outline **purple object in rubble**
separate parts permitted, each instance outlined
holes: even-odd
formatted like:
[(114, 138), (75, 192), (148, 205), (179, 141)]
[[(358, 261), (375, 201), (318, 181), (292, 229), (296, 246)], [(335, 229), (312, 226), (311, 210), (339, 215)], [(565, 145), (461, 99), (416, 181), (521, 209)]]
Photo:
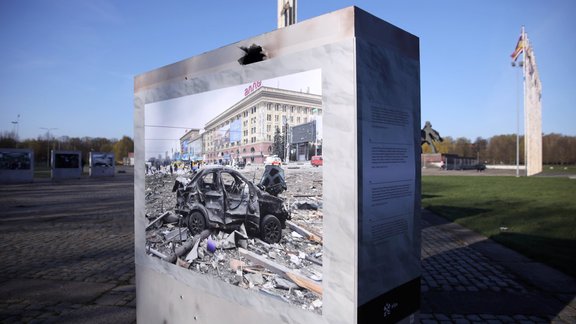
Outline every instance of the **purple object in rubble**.
[(208, 238), (207, 243), (207, 249), (209, 252), (214, 253), (216, 249), (216, 241), (212, 240), (213, 239)]

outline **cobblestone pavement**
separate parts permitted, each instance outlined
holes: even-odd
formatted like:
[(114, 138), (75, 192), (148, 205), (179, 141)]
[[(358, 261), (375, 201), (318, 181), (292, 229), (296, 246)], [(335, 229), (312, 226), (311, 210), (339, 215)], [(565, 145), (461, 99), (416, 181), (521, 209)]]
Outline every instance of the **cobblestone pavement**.
[[(113, 178), (69, 180), (62, 182), (38, 181), (33, 184), (13, 185), (0, 185), (0, 307), (0, 323), (134, 323), (136, 318), (135, 301), (133, 223), (133, 178), (131, 174), (120, 174)], [(423, 210), (422, 223), (422, 286), (421, 323), (576, 323), (574, 280), (516, 254), (480, 236)]]
[(0, 185), (0, 302), (0, 323), (51, 323), (103, 323), (135, 323), (135, 285), (133, 219), (133, 176), (128, 173), (105, 179), (74, 179), (58, 182), (41, 179), (32, 184)]
[[(424, 323), (576, 323), (575, 279), (547, 267), (536, 263), (483, 237), (453, 223), (449, 223), (427, 211), (423, 211), (422, 224), (422, 303), (420, 320)], [(542, 285), (542, 281), (548, 281), (549, 285)]]

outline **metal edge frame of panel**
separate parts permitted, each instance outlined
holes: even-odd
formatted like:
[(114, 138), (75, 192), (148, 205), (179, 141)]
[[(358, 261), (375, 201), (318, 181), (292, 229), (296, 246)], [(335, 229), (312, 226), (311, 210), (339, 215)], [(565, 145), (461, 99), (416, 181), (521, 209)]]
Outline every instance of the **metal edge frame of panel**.
[[(382, 323), (382, 315), (390, 316), (384, 319), (405, 321), (414, 318), (417, 308), (404, 306), (406, 298), (419, 298), (419, 292), (413, 295), (413, 282), (420, 277), (419, 252), (419, 161), (414, 153), (419, 146), (420, 99), (419, 94), (419, 58), (417, 38), (355, 7), (350, 7), (242, 41), (136, 76), (134, 82), (135, 162), (135, 250), (137, 297), (137, 320), (142, 323), (365, 323), (364, 316), (380, 310), (375, 322)], [(145, 229), (147, 222), (144, 210), (145, 140), (144, 115), (145, 105), (166, 100), (316, 69), (321, 69), (323, 112), (323, 242), (323, 309), (320, 315), (252, 291), (243, 289), (182, 268), (147, 255), (145, 249)], [(413, 128), (406, 154), (413, 150), (412, 158), (404, 158), (404, 174), (411, 174), (409, 188), (411, 196), (401, 202), (411, 202), (406, 208), (413, 211), (388, 240), (381, 240), (375, 245), (365, 241), (362, 212), (366, 203), (363, 177), (368, 176), (368, 159), (362, 157), (369, 149), (370, 136), (369, 131), (371, 99), (385, 106), (400, 106), (410, 125), (401, 125), (404, 131)], [(384, 290), (364, 292), (357, 290), (367, 284), (358, 274), (366, 270), (362, 249), (384, 246), (394, 253), (392, 265), (407, 261), (388, 281), (386, 272), (380, 272), (378, 284)], [(386, 74), (403, 68), (386, 69), (390, 66), (383, 63), (380, 69), (384, 74), (367, 73), (370, 64), (357, 68), (358, 61), (369, 58), (371, 53), (359, 54), (362, 49), (382, 49), (377, 57), (393, 64), (407, 64), (407, 69), (397, 78), (387, 78)], [(267, 54), (267, 60), (243, 66), (237, 62), (243, 53), (240, 46), (260, 45)], [(387, 82), (410, 82), (394, 86), (397, 95), (411, 97), (404, 100), (387, 96)], [(389, 295), (385, 295), (410, 282), (410, 289)], [(387, 246), (399, 243), (408, 245), (398, 249)], [(367, 92), (360, 87), (374, 88)]]

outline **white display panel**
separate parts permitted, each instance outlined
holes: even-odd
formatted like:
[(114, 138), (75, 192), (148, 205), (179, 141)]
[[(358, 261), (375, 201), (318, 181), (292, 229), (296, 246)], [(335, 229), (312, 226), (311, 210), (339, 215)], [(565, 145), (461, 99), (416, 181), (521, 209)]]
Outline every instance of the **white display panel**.
[[(352, 7), (218, 49), (135, 77), (135, 223), (138, 317), (140, 321), (217, 323), (228, 322), (295, 323), (361, 323), (374, 314), (377, 322), (393, 318), (410, 321), (418, 310), (419, 288), (413, 289), (419, 278), (419, 168), (413, 150), (419, 142), (419, 82), (418, 39), (356, 8)], [(159, 106), (184, 100), (196, 95), (204, 96), (233, 87), (244, 90), (257, 83), (316, 70), (320, 72), (322, 89), (323, 202), (322, 310), (321, 314), (254, 291), (249, 291), (151, 256), (146, 246), (146, 229), (151, 222), (146, 216), (146, 176), (147, 140), (152, 133), (148, 126), (148, 110), (160, 109), (158, 113), (167, 113), (177, 105)], [(376, 194), (390, 189), (400, 196), (392, 202), (399, 216), (395, 223), (382, 222), (382, 217), (369, 215), (364, 208), (371, 202), (365, 199), (366, 185), (371, 178), (364, 168), (374, 169), (376, 181), (405, 181), (394, 188), (374, 189)], [(402, 124), (398, 137), (390, 137), (391, 143), (379, 143), (386, 134), (362, 124), (373, 118), (364, 118), (369, 114), (383, 119), (390, 112), (400, 111), (401, 116), (388, 117), (388, 123)], [(247, 65), (238, 65), (238, 59), (244, 54), (240, 47), (248, 47), (253, 44), (261, 46), (267, 55), (265, 60)], [(385, 246), (390, 252), (386, 256), (396, 268), (390, 270), (383, 262), (367, 263), (364, 254), (371, 255), (373, 246)], [(393, 80), (401, 83), (399, 87), (385, 81), (387, 73), (394, 74), (399, 71), (388, 67), (399, 62), (409, 63), (402, 77)], [(370, 73), (362, 61), (371, 56), (371, 51), (387, 53), (375, 56), (374, 63), (381, 63), (385, 73)], [(388, 99), (384, 94), (389, 90), (403, 89), (408, 89), (403, 95), (409, 104)], [(368, 277), (362, 277), (369, 268), (379, 274), (375, 288), (367, 287)], [(398, 171), (391, 180), (389, 172), (378, 173), (382, 166)], [(396, 227), (400, 235), (386, 236), (386, 232)], [(400, 298), (391, 302), (385, 298), (389, 293)], [(369, 220), (379, 224), (371, 226), (364, 223)], [(382, 309), (389, 309), (390, 314), (383, 315)], [(362, 41), (370, 41), (370, 46), (361, 45)], [(363, 235), (369, 230), (370, 236)]]
[(32, 150), (26, 149), (0, 148), (0, 183), (13, 183), (32, 182), (34, 173), (34, 155)]

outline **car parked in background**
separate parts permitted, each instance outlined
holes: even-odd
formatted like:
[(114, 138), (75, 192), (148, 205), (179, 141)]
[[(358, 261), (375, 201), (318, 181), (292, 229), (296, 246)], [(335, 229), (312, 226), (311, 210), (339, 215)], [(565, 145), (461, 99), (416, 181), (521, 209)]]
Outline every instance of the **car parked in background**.
[(311, 160), (310, 161), (311, 165), (315, 167), (322, 166), (323, 164), (323, 160), (322, 156), (312, 156)]
[(282, 163), (281, 159), (276, 155), (269, 155), (271, 156), (267, 156), (264, 162), (264, 165), (281, 165)]

